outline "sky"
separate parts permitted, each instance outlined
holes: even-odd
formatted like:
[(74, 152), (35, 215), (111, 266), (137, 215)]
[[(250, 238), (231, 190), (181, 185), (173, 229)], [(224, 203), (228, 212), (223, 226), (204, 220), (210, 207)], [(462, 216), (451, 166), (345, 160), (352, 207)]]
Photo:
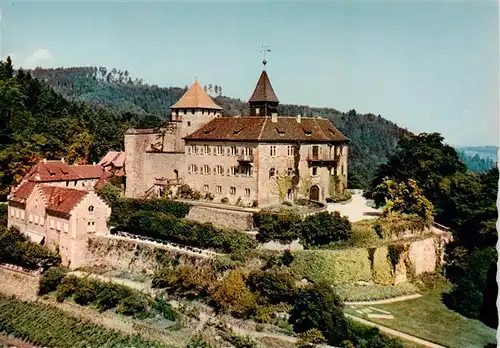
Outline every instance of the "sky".
[(413, 132), (440, 132), (451, 145), (499, 145), (499, 10), (496, 2), (451, 2), (364, 1), (336, 2), (249, 1), (215, 2), (202, 1), (166, 2), (84, 2), (80, 1), (46, 2), (0, 0), (2, 7), (2, 57), (11, 56), (16, 67), (32, 68), (37, 67), (102, 66), (124, 70), (148, 83), (163, 86), (188, 86), (197, 78), (200, 83), (221, 85), (225, 95), (246, 100), (250, 97), (262, 68), (261, 45), (269, 46), (267, 70), (280, 103), (334, 108), (344, 112), (354, 108), (357, 112), (378, 114)]

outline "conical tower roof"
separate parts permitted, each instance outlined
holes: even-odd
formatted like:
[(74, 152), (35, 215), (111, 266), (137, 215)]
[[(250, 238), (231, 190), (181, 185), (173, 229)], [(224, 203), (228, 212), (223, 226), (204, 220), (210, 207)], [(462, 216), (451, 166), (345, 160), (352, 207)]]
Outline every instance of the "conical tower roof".
[(249, 101), (250, 103), (255, 102), (267, 102), (280, 103), (273, 89), (269, 78), (266, 71), (263, 70), (258, 81), (254, 91)]
[(203, 109), (222, 110), (222, 107), (218, 106), (212, 99), (203, 89), (196, 80), (193, 85), (188, 89), (178, 102), (173, 105), (170, 109), (185, 109), (189, 108), (198, 109)]

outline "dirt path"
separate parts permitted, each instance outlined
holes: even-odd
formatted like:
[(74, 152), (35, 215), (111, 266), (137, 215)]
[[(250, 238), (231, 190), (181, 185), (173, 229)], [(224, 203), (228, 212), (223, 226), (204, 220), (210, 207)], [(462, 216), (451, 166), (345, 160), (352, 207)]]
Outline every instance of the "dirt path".
[(372, 322), (349, 314), (345, 314), (345, 316), (352, 320), (360, 323), (364, 325), (378, 328), (381, 331), (386, 333), (403, 339), (409, 341), (417, 343), (430, 348), (448, 348), (419, 338), (387, 327), (382, 325), (378, 324)]
[(409, 294), (411, 295), (407, 295), (390, 298), (381, 300), (367, 301), (359, 301), (345, 302), (343, 303), (347, 306), (356, 306), (375, 305), (386, 304), (403, 301), (409, 300), (421, 297), (423, 296), (420, 294)]

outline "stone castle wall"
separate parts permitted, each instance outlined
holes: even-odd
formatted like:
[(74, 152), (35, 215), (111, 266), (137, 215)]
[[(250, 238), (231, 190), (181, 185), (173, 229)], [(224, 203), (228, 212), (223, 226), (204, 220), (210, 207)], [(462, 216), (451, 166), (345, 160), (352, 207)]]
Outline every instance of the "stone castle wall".
[(28, 272), (12, 265), (0, 265), (0, 292), (5, 295), (10, 296), (14, 295), (18, 298), (25, 301), (32, 301), (36, 300), (39, 288), (40, 275), (34, 272)]

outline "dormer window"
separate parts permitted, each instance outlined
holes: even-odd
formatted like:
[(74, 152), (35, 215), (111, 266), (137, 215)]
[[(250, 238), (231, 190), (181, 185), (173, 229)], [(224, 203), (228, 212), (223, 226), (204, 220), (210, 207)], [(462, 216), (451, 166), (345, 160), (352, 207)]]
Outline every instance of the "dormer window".
[(244, 128), (244, 127), (237, 130), (233, 131), (233, 135), (239, 135)]
[(336, 135), (335, 131), (332, 129), (330, 128), (328, 129), (329, 131), (332, 135)]
[(275, 127), (276, 131), (279, 135), (279, 136), (283, 136), (285, 135), (285, 131), (276, 127), (276, 129)]
[(95, 211), (94, 210), (94, 205), (93, 207), (92, 205), (88, 207), (88, 211), (91, 212)]
[(309, 130), (303, 129), (305, 135), (307, 136), (311, 136), (312, 134), (312, 130)]

